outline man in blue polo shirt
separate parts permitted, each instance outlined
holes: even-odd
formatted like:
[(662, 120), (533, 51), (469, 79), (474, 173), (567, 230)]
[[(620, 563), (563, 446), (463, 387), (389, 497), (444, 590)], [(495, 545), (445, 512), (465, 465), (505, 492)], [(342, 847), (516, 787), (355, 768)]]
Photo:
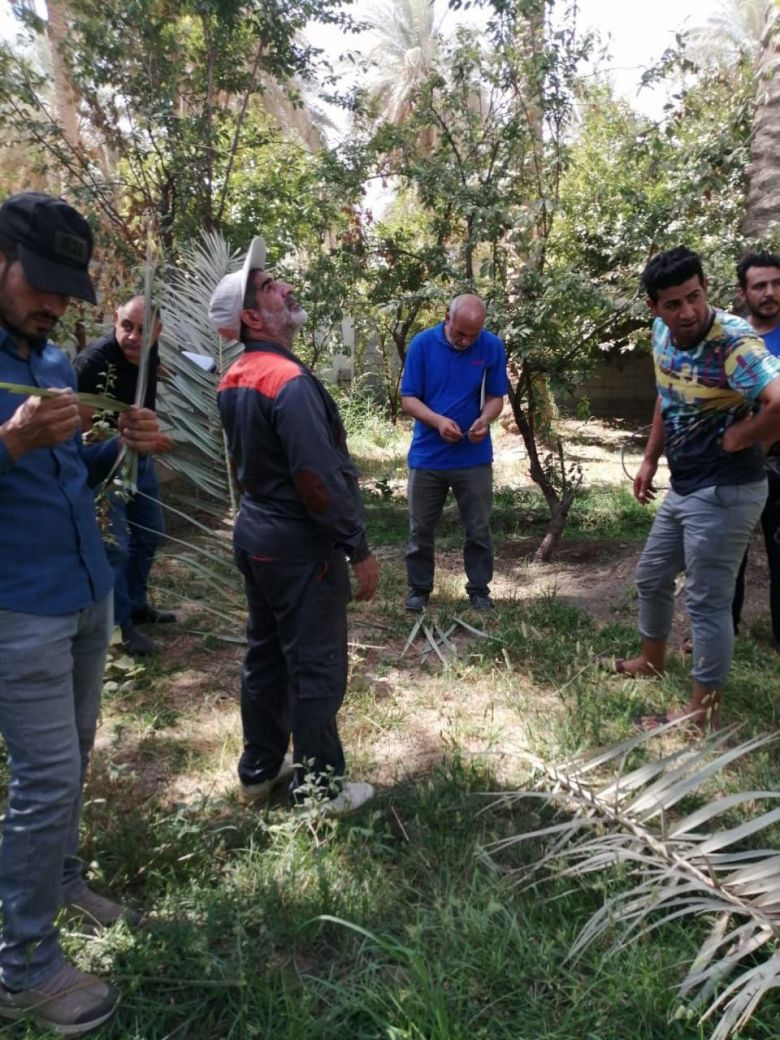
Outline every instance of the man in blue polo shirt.
[[(751, 327), (763, 340), (768, 351), (776, 357), (780, 357), (780, 255), (764, 252), (746, 254), (736, 266), (740, 298), (745, 307), (747, 320)], [(761, 515), (761, 522), (768, 562), (770, 585), (770, 605), (774, 649), (780, 652), (780, 545), (777, 540), (780, 529), (780, 442), (770, 446), (764, 461), (768, 485), (768, 497)], [(740, 623), (745, 591), (745, 575), (748, 555), (746, 551), (738, 574), (732, 607), (732, 614), (735, 634)]]
[(452, 488), (465, 529), (464, 563), (467, 579), (466, 590), (473, 608), (484, 612), (493, 608), (489, 586), (493, 572), (493, 553), (490, 526), (492, 506), (492, 447), (489, 424), (500, 415), (508, 388), (505, 351), (500, 339), (484, 329), (485, 309), (480, 297), (466, 293), (453, 299), (444, 322), (416, 335), (407, 352), (401, 388), (403, 410), (416, 420), (408, 460), (409, 469), (408, 492), (410, 531), (406, 555), (407, 574), (410, 591), (404, 604), (408, 611), (424, 611), (434, 583), (435, 533), (448, 493)]
[[(0, 1017), (15, 1019), (27, 1016), (60, 1034), (78, 1036), (109, 1018), (120, 997), (115, 987), (65, 962), (54, 920), (64, 905), (94, 926), (139, 916), (87, 889), (77, 854), (82, 785), (96, 728), (106, 651), (111, 630), (113, 578), (96, 521), (92, 488), (108, 474), (116, 459), (118, 438), (86, 448), (81, 441), (74, 369), (64, 354), (47, 340), (72, 297), (96, 303), (88, 268), (94, 239), (86, 220), (64, 201), (38, 192), (21, 192), (0, 204), (0, 382), (55, 390), (54, 396), (25, 398), (0, 387), (0, 728), (12, 770), (0, 849)], [(159, 435), (154, 412), (133, 408), (120, 419), (119, 429), (128, 446), (142, 454), (152, 450)]]

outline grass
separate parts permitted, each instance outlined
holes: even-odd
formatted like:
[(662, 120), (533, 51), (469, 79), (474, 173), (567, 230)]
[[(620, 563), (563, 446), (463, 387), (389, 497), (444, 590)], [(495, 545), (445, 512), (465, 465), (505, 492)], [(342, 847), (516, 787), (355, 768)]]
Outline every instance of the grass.
[[(627, 487), (603, 485), (586, 488), (573, 504), (565, 535), (565, 540), (588, 541), (608, 540), (627, 543), (643, 541), (649, 531), (654, 513), (638, 504), (632, 497)], [(541, 539), (549, 522), (549, 515), (541, 492), (535, 488), (496, 487), (492, 520), (493, 537), (497, 541), (529, 540), (529, 552)], [(397, 546), (405, 544), (408, 536), (408, 515), (404, 484), (394, 490), (370, 485), (365, 498), (365, 507), (370, 534), (373, 544)], [(462, 546), (462, 524), (454, 502), (450, 499), (445, 507), (437, 533), (437, 546), (441, 549), (456, 549)]]
[(673, 984), (681, 951), (692, 952), (691, 939), (681, 929), (666, 950), (645, 943), (609, 964), (597, 949), (579, 963), (566, 963), (565, 954), (579, 928), (601, 899), (599, 886), (579, 889), (552, 883), (544, 894), (519, 891), (480, 855), (487, 843), (531, 825), (525, 808), (484, 810), (484, 791), (496, 789), (494, 776), (456, 757), (386, 794), (379, 806), (352, 820), (310, 827), (276, 810), (258, 818), (205, 806), (181, 813), (149, 812), (142, 828), (137, 817), (115, 816), (106, 808), (93, 855), (118, 871), (114, 879), (155, 905), (159, 918), (153, 929), (133, 934), (120, 927), (101, 940), (67, 937), (68, 951), (83, 965), (112, 972), (126, 992), (117, 1016), (97, 1036), (160, 1040), (167, 1036), (322, 1038), (487, 1038), (505, 1040), (591, 1036), (624, 1039), (628, 1026), (635, 1037), (691, 1037), (690, 1025), (668, 1025), (668, 987)]
[[(553, 761), (629, 734), (632, 714), (685, 699), (688, 664), (675, 654), (664, 680), (644, 682), (607, 676), (594, 665), (597, 653), (626, 654), (637, 645), (630, 607), (606, 625), (554, 593), (517, 588), (484, 623), (489, 640), (458, 637), (458, 655), (445, 666), (400, 653), (411, 625), (401, 606), (405, 583), (400, 555), (407, 523), (402, 493), (387, 476), (398, 461), (368, 425), (363, 450), (376, 461), (367, 478), (387, 481), (368, 502), (373, 539), (383, 563), (383, 582), (374, 604), (351, 606), (351, 691), (339, 718), (353, 776), (378, 781), (379, 797), (353, 818), (312, 821), (292, 815), (280, 799), (261, 813), (240, 808), (234, 797), (233, 767), (241, 746), (236, 696), (242, 647), (191, 635), (214, 624), (192, 606), (205, 596), (195, 577), (163, 564), (160, 585), (171, 577), (191, 612), (186, 621), (157, 633), (165, 652), (141, 669), (113, 663), (84, 813), (83, 849), (94, 884), (152, 912), (149, 928), (133, 933), (121, 925), (98, 938), (64, 930), (66, 951), (80, 966), (113, 976), (124, 992), (117, 1016), (94, 1034), (99, 1040), (335, 1040), (703, 1040), (709, 1033), (693, 1019), (672, 1019), (677, 1006), (673, 993), (708, 926), (673, 925), (609, 958), (598, 944), (573, 961), (566, 954), (589, 917), (626, 878), (593, 875), (587, 882), (550, 877), (531, 890), (519, 885), (516, 870), (541, 852), (541, 844), (518, 844), (489, 856), (496, 842), (542, 825), (550, 811), (533, 802), (499, 798), (530, 782), (524, 750)], [(565, 543), (583, 570), (594, 557), (636, 550), (649, 522), (621, 488), (593, 486), (577, 502)], [(780, 658), (769, 649), (766, 626), (760, 621), (739, 641), (726, 701), (727, 714), (753, 733), (778, 727)], [(534, 490), (502, 487), (496, 495), (496, 542), (501, 553), (529, 548), (545, 520)], [(730, 789), (775, 787), (780, 751), (772, 744), (717, 781)], [(458, 564), (440, 569), (435, 610), (443, 621), (464, 608)], [(767, 1040), (780, 1036), (780, 1005), (770, 998), (762, 1004), (742, 1040)], [(460, 526), (447, 514), (439, 543), (442, 550), (460, 548)], [(21, 1023), (2, 1032), (13, 1040), (30, 1040), (40, 1034)]]

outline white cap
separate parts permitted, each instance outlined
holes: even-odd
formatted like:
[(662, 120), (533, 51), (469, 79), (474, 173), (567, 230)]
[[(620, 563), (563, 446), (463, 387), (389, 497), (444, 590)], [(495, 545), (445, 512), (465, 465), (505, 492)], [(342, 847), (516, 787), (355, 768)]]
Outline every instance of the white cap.
[(265, 270), (266, 248), (263, 237), (256, 236), (252, 240), (241, 270), (227, 275), (220, 281), (211, 298), (209, 306), (208, 317), (213, 326), (224, 334), (229, 334), (238, 340), (240, 333), (241, 313), (244, 308), (244, 300), (250, 273), (254, 270)]

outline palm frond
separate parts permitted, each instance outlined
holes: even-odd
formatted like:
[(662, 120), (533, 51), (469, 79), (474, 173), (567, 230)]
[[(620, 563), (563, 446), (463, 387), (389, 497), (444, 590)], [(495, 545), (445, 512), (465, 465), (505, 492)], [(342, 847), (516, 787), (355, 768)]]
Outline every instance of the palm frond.
[[(510, 798), (540, 797), (557, 810), (558, 818), (544, 827), (497, 841), (486, 850), (493, 858), (517, 842), (542, 841), (543, 849), (536, 861), (515, 871), (515, 879), (523, 886), (537, 885), (542, 869), (559, 877), (576, 878), (620, 868), (622, 878), (631, 880), (631, 887), (612, 894), (581, 930), (568, 955), (576, 958), (593, 942), (609, 939), (608, 955), (615, 956), (630, 942), (645, 936), (672, 921), (712, 915), (715, 920), (679, 988), (680, 997), (690, 1001), (702, 1020), (718, 1019), (711, 1040), (723, 1040), (742, 1029), (769, 990), (780, 986), (780, 850), (750, 847), (761, 834), (780, 823), (780, 807), (763, 808), (780, 797), (780, 791), (754, 790), (719, 796), (679, 816), (680, 802), (701, 795), (703, 786), (740, 759), (776, 740), (780, 734), (751, 738), (733, 746), (737, 730), (725, 730), (629, 767), (636, 753), (649, 753), (661, 738), (687, 724), (682, 719), (588, 755), (554, 766), (528, 755), (540, 778), (536, 790), (500, 796), (503, 804)], [(739, 810), (750, 815), (735, 824), (729, 815)], [(607, 769), (615, 774), (608, 782), (603, 775)]]
[[(75, 395), (80, 405), (84, 405), (98, 410), (110, 412), (120, 412), (127, 411), (132, 405), (121, 402), (110, 396), (80, 392)], [(0, 381), (0, 390), (4, 390), (13, 394), (28, 397), (50, 398), (58, 395), (60, 391), (52, 389)]]
[[(157, 312), (152, 301), (157, 264), (157, 248), (152, 232), (151, 221), (147, 226), (146, 258), (144, 265), (144, 327), (139, 356), (135, 393), (133, 404), (137, 407), (143, 407), (147, 390), (149, 363), (149, 357), (153, 344), (155, 327), (157, 323)], [(129, 447), (125, 441), (121, 441), (119, 450), (115, 464), (105, 482), (106, 486), (115, 483), (123, 486), (131, 493), (136, 493), (139, 461), (137, 452)], [(115, 481), (115, 475), (121, 472), (119, 479)]]
[[(236, 499), (217, 404), (216, 391), (219, 379), (242, 351), (240, 343), (226, 344), (208, 322), (208, 307), (212, 293), (223, 276), (238, 266), (237, 256), (231, 252), (225, 240), (217, 233), (205, 232), (184, 251), (180, 267), (170, 272), (162, 292), (161, 306), (163, 329), (160, 339), (161, 360), (169, 375), (159, 388), (158, 413), (167, 426), (172, 427), (174, 439), (180, 441), (166, 459), (166, 465), (184, 477), (202, 492), (236, 511)], [(182, 354), (183, 350), (213, 359), (215, 372), (207, 372)]]

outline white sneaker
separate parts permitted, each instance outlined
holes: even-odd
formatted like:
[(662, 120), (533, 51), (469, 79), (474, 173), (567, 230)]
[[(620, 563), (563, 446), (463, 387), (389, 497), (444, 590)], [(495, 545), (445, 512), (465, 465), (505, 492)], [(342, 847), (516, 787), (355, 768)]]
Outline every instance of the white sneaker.
[(263, 805), (268, 801), (272, 791), (278, 786), (291, 778), (295, 770), (291, 755), (287, 754), (284, 759), (275, 777), (271, 779), (255, 784), (246, 784), (240, 782), (238, 797), (240, 804), (259, 806)]
[(343, 785), (341, 792), (334, 798), (321, 803), (321, 811), (326, 815), (339, 815), (355, 811), (373, 798), (376, 790), (369, 782), (348, 782)]

